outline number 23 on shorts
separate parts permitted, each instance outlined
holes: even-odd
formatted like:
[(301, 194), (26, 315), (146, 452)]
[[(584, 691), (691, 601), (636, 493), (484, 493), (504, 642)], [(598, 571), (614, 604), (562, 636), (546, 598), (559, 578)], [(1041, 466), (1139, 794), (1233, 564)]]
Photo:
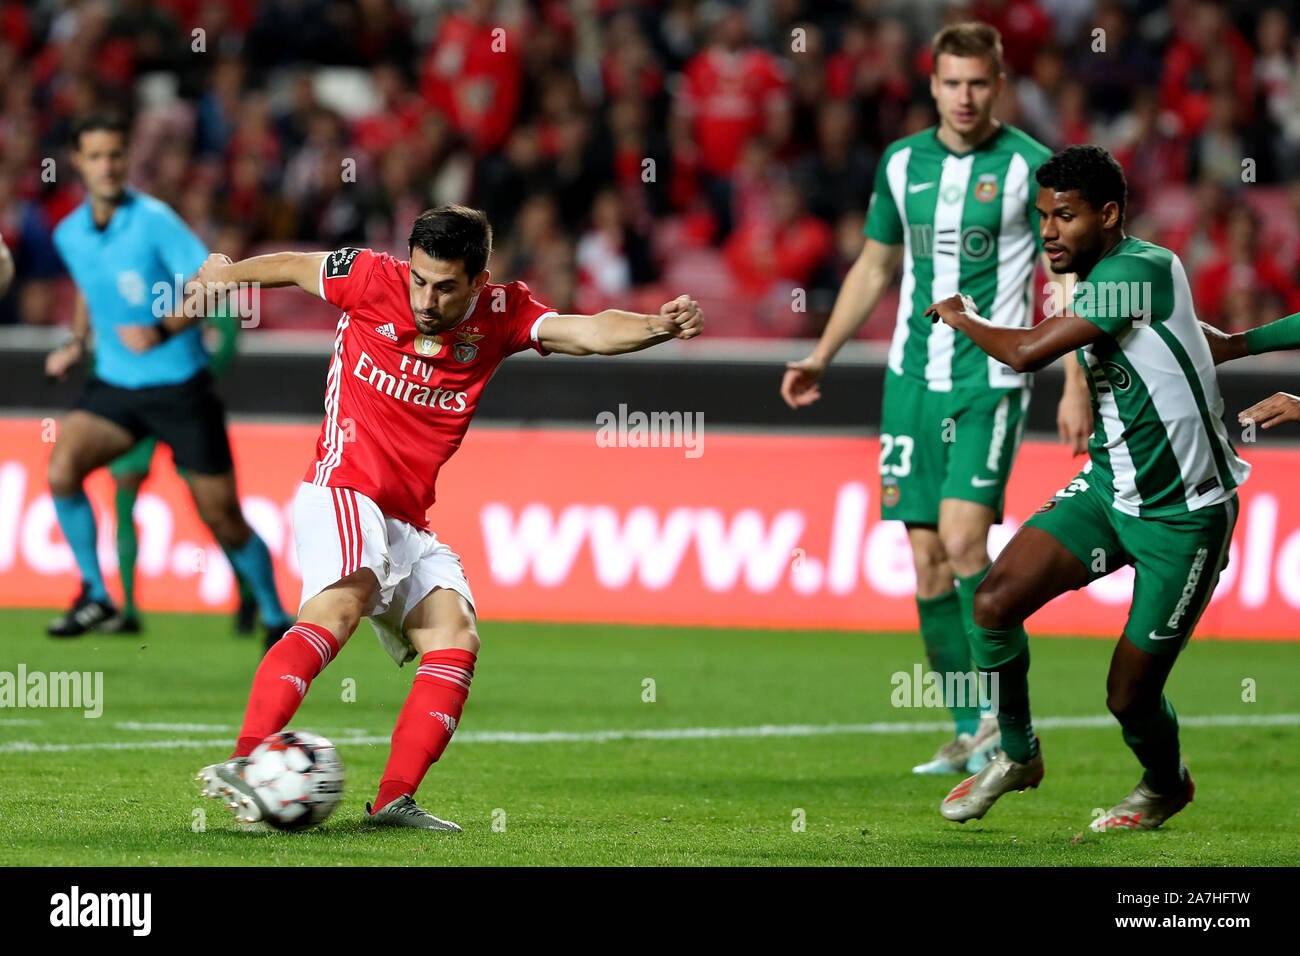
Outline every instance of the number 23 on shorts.
[[(912, 437), (905, 435), (895, 436), (881, 433), (880, 438), (881, 444), (879, 469), (881, 475), (887, 476), (902, 477), (910, 475), (914, 443)], [(891, 455), (895, 457), (896, 461), (890, 462)]]

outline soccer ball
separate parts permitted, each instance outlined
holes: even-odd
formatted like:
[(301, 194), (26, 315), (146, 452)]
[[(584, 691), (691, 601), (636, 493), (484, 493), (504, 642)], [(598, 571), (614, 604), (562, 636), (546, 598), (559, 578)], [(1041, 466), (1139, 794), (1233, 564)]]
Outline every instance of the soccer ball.
[(324, 737), (310, 732), (286, 730), (267, 737), (252, 753), (244, 770), (244, 778), (252, 788), (263, 809), (263, 819), (273, 827), (286, 830), (302, 829), (321, 823), (329, 816), (341, 800), (344, 782), (344, 769), (334, 745)]

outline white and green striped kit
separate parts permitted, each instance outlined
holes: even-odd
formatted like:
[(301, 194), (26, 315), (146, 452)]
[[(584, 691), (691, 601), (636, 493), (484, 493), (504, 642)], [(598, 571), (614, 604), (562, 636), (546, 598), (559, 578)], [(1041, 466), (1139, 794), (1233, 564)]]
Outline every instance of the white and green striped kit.
[(1115, 510), (1138, 517), (1168, 516), (1197, 510), (1227, 501), (1249, 474), (1250, 466), (1235, 454), (1222, 419), (1224, 408), (1210, 351), (1196, 318), (1186, 272), (1178, 257), (1167, 249), (1128, 236), (1110, 250), (1075, 288), (1072, 311), (1102, 328), (1108, 334), (1079, 350), (1078, 358), (1086, 370), (1094, 405), (1095, 427), (1090, 446), (1090, 480), (1111, 496)]
[(925, 382), (932, 391), (949, 391), (962, 388), (1013, 388), (1029, 384), (1030, 378), (996, 361), (944, 323), (934, 323), (922, 314), (930, 304), (960, 292), (973, 296), (981, 315), (998, 325), (1024, 328), (1032, 323), (1031, 279), (1039, 244), (1034, 173), (1051, 151), (1017, 129), (1004, 125), (973, 150), (963, 154), (953, 153), (937, 138), (935, 127), (896, 141), (887, 148), (878, 167), (864, 233), (883, 244), (904, 244), (904, 268), (896, 326), (889, 354), (889, 367), (894, 373)]

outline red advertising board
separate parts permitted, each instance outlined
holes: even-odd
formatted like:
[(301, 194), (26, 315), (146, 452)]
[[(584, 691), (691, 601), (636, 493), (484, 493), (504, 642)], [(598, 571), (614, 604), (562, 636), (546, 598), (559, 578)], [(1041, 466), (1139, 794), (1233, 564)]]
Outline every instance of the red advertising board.
[[(431, 513), (434, 529), (463, 558), (481, 618), (871, 630), (915, 628), (912, 561), (901, 524), (879, 521), (876, 440), (765, 434), (702, 434), (695, 448), (604, 447), (594, 427), (575, 431), (472, 429), (462, 449), (440, 475), (439, 500)], [(1244, 489), (1230, 563), (1198, 632), (1225, 637), (1293, 639), (1300, 635), (1300, 497), (1286, 493), (1300, 467), (1300, 450), (1246, 446), (1254, 471)], [(77, 589), (72, 556), (60, 534), (44, 477), (55, 422), (36, 419), (0, 419), (0, 606), (62, 606)], [(197, 518), (164, 448), (139, 499), (139, 601), (145, 610), (212, 611), (233, 605), (230, 569)], [(231, 429), (245, 513), (271, 548), (285, 605), (296, 607), (300, 586), (292, 532), (292, 500), (315, 444), (316, 428), (302, 425), (236, 424)], [(1133, 574), (1128, 568), (1048, 605), (1029, 623), (1033, 632), (1115, 636), (1124, 625)], [(1016, 464), (1008, 494), (1007, 523), (993, 530), (990, 545), (996, 553), (1023, 520), (1076, 473), (1083, 463), (1057, 444), (1026, 442)], [(110, 478), (101, 470), (87, 484), (99, 518), (101, 562), (116, 588)]]

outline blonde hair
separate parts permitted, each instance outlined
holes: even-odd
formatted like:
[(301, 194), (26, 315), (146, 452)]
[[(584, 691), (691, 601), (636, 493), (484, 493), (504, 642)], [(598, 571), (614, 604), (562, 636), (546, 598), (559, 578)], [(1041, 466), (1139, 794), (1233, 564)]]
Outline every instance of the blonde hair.
[(933, 69), (937, 72), (938, 59), (942, 53), (960, 57), (988, 57), (993, 66), (995, 74), (1003, 73), (1003, 57), (1001, 37), (997, 29), (990, 25), (973, 21), (947, 25), (936, 33), (932, 41)]

